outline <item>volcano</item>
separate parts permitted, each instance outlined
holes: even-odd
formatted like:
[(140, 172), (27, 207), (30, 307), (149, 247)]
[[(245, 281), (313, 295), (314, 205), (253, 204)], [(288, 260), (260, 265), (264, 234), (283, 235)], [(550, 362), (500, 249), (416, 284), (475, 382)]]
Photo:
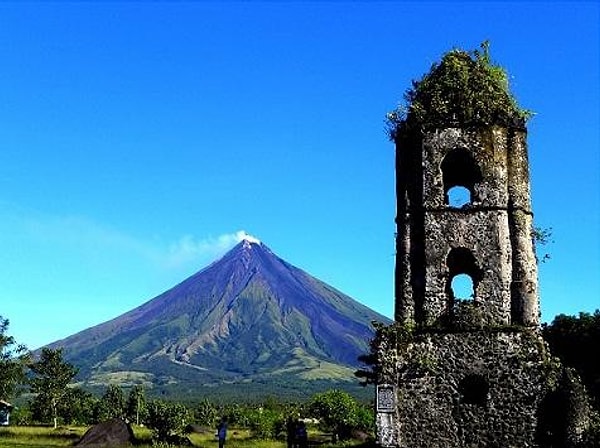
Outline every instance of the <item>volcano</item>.
[(368, 344), (374, 333), (372, 321), (390, 323), (388, 319), (275, 255), (267, 246), (255, 239), (247, 238), (240, 242), (220, 259), (169, 290), (121, 316), (51, 344), (51, 348), (62, 348), (65, 359), (79, 368), (79, 379), (86, 385), (98, 385), (116, 382), (123, 384), (142, 384), (152, 387), (174, 385), (193, 387), (229, 383), (310, 381), (319, 380), (355, 381), (351, 373), (359, 366), (357, 358), (368, 351)]

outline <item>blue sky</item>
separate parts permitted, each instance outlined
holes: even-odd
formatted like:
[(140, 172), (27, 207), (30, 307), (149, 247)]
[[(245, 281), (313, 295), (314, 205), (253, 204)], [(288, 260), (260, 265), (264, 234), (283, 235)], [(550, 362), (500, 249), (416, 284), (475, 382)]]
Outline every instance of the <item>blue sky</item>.
[(439, 3), (433, 2), (297, 3), (0, 3), (0, 314), (11, 320), (9, 333), (33, 349), (133, 309), (194, 273), (233, 245), (242, 230), (256, 236), (280, 256), (387, 316), (393, 315), (394, 217), (394, 149), (384, 133), (384, 114), (396, 106), (412, 79), (421, 77), (444, 52), (456, 47), (473, 50), (489, 38), (493, 59), (508, 69), (513, 91), (521, 105), (538, 113), (528, 125), (534, 211), (537, 225), (553, 228), (552, 259), (540, 268), (543, 319), (600, 308), (599, 7), (597, 2)]

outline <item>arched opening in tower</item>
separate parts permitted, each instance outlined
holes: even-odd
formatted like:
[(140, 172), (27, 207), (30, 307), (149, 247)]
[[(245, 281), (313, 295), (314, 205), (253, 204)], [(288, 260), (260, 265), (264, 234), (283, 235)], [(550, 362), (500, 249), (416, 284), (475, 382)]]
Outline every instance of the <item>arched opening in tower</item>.
[(450, 151), (444, 158), (441, 164), (441, 168), (443, 180), (444, 198), (444, 203), (449, 206), (458, 208), (472, 203), (478, 200), (475, 187), (482, 179), (481, 171), (470, 152), (463, 148), (458, 148)]
[(448, 278), (446, 287), (446, 291), (449, 297), (451, 306), (456, 300), (475, 299), (477, 287), (481, 279), (482, 275), (481, 271), (472, 252), (467, 248), (460, 247), (451, 249), (447, 257)]
[(451, 287), (454, 299), (467, 300), (475, 298), (475, 290), (473, 280), (468, 274), (456, 274), (451, 280)]

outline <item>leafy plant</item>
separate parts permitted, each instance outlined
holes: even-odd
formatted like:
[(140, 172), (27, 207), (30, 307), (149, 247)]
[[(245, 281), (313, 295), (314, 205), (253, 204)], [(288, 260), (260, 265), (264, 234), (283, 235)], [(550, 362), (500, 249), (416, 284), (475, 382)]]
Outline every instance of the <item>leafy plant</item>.
[(136, 385), (133, 386), (128, 395), (126, 407), (126, 411), (127, 419), (131, 422), (135, 422), (136, 425), (140, 425), (141, 422), (145, 421), (147, 414), (147, 410), (145, 392), (142, 386)]
[(15, 393), (18, 386), (23, 383), (25, 376), (25, 369), (29, 359), (29, 352), (25, 346), (16, 342), (13, 336), (6, 335), (9, 325), (9, 320), (0, 316), (0, 399), (6, 400), (12, 397)]
[(197, 405), (194, 410), (194, 418), (197, 423), (209, 427), (215, 427), (220, 415), (219, 410), (212, 402), (205, 398), (201, 401)]
[(359, 407), (357, 403), (348, 393), (338, 390), (331, 390), (322, 393), (316, 394), (312, 399), (309, 405), (310, 413), (321, 421), (322, 429), (331, 431), (336, 439), (347, 440), (350, 436), (351, 430), (357, 427)]
[(543, 324), (542, 329), (543, 338), (548, 342), (551, 352), (560, 358), (563, 363), (576, 369), (595, 401), (596, 408), (600, 410), (600, 310), (596, 310), (593, 314), (581, 312), (578, 316), (569, 316), (562, 314), (555, 317), (551, 324)]
[(278, 433), (282, 427), (283, 416), (282, 416), (281, 412), (271, 409), (259, 407), (251, 410), (248, 415), (249, 430), (250, 429), (254, 437), (260, 439), (273, 439), (277, 438)]
[(58, 415), (65, 424), (88, 425), (96, 422), (96, 409), (99, 399), (89, 392), (77, 387), (69, 387), (65, 395), (59, 404)]
[(410, 322), (395, 322), (389, 325), (374, 321), (372, 324), (375, 329), (375, 335), (369, 344), (370, 351), (366, 354), (359, 356), (358, 360), (365, 365), (365, 368), (356, 371), (355, 376), (361, 379), (361, 385), (366, 386), (370, 384), (377, 384), (381, 379), (382, 374), (380, 361), (378, 355), (387, 351), (381, 350), (382, 344), (388, 345), (393, 349), (399, 353), (404, 353), (407, 349), (410, 343), (414, 340), (415, 330), (414, 324)]
[(167, 442), (182, 437), (190, 420), (190, 411), (183, 405), (178, 403), (174, 403), (157, 400), (153, 400), (148, 407), (148, 414), (147, 425), (152, 430), (154, 440), (161, 442)]
[(536, 258), (539, 262), (544, 263), (550, 259), (551, 257), (549, 253), (545, 253), (540, 255), (541, 248), (546, 246), (554, 242), (553, 238), (553, 230), (551, 227), (545, 228), (538, 226), (534, 226), (532, 230), (532, 237), (534, 245)]
[(47, 405), (51, 414), (55, 428), (57, 427), (58, 411), (59, 404), (67, 394), (67, 387), (77, 373), (77, 369), (69, 363), (63, 360), (62, 349), (57, 349), (43, 348), (39, 360), (30, 364), (30, 369), (33, 375), (30, 381), (32, 392), (38, 394), (39, 402)]
[(481, 50), (467, 51), (455, 49), (444, 54), (440, 62), (433, 64), (429, 72), (419, 80), (414, 81), (404, 96), (405, 103), (387, 115), (388, 132), (392, 141), (405, 130), (418, 128), (429, 129), (457, 125), (476, 126), (497, 124), (506, 126), (521, 125), (531, 116), (531, 112), (520, 108), (509, 89), (508, 77), (505, 70), (491, 61), (488, 41), (481, 43)]

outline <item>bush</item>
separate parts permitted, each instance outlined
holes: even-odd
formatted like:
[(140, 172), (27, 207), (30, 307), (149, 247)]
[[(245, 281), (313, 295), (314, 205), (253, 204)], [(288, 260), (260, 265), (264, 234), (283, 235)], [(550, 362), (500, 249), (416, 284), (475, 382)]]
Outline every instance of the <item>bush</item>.
[(264, 439), (276, 439), (281, 428), (283, 428), (282, 421), (283, 423), (283, 417), (280, 412), (270, 409), (266, 409), (262, 408), (252, 409), (248, 414), (248, 421), (250, 430), (255, 438)]
[(160, 442), (167, 442), (183, 435), (190, 420), (190, 412), (184, 405), (177, 403), (171, 403), (158, 400), (154, 400), (148, 407), (148, 414), (147, 425), (152, 431), (154, 439)]
[(220, 417), (220, 413), (219, 410), (213, 403), (206, 399), (204, 399), (198, 404), (194, 410), (194, 419), (198, 424), (212, 428), (215, 427)]
[(348, 393), (338, 390), (331, 390), (329, 391), (317, 394), (311, 400), (309, 407), (312, 416), (316, 417), (320, 420), (322, 429), (333, 433), (334, 439), (346, 440), (350, 438), (352, 430), (358, 427), (358, 417), (359, 407), (357, 403)]
[(533, 113), (520, 108), (510, 90), (506, 71), (491, 61), (488, 41), (481, 44), (481, 50), (467, 51), (455, 49), (444, 54), (440, 62), (433, 65), (430, 71), (417, 81), (413, 81), (413, 86), (405, 94), (405, 104), (387, 115), (388, 129), (391, 139), (395, 140), (403, 128), (421, 127), (428, 128), (444, 127), (458, 123), (470, 126), (486, 126), (494, 124), (509, 126), (516, 124), (523, 124)]
[(10, 415), (10, 420), (11, 424), (19, 426), (30, 426), (33, 421), (31, 410), (27, 407), (15, 407)]
[(373, 406), (358, 406), (356, 414), (356, 425), (355, 429), (371, 434), (375, 434), (375, 415), (374, 411)]

